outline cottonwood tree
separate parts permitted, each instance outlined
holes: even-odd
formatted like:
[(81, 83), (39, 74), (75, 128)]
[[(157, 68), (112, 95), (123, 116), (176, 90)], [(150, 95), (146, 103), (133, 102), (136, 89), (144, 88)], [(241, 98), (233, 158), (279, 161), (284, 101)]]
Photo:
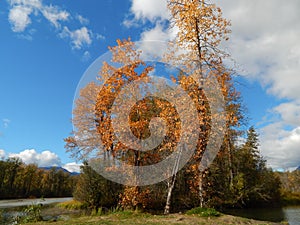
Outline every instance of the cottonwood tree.
[(76, 106), (73, 110), (73, 117), (72, 122), (75, 129), (72, 132), (72, 136), (68, 137), (64, 139), (66, 144), (65, 147), (68, 153), (69, 152), (73, 154), (71, 156), (80, 160), (85, 158), (88, 154), (99, 148), (100, 144), (99, 140), (100, 136), (98, 135), (97, 130), (95, 124), (95, 106), (97, 99), (97, 95), (99, 91), (100, 87), (98, 83), (94, 82), (89, 82), (85, 87), (80, 90), (79, 96), (75, 103)]
[[(99, 92), (96, 105), (97, 129), (100, 134), (105, 147), (106, 151), (111, 151), (115, 158), (121, 155), (121, 159), (126, 160), (126, 163), (136, 166), (141, 166), (150, 165), (158, 162), (163, 159), (174, 151), (181, 135), (181, 125), (179, 115), (173, 105), (164, 99), (151, 96), (146, 97), (145, 93), (153, 91), (157, 93), (163, 88), (165, 92), (168, 86), (161, 82), (157, 84), (146, 83), (137, 89), (132, 86), (128, 93), (121, 99), (123, 105), (128, 101), (127, 97), (132, 98), (136, 98), (136, 103), (132, 108), (129, 117), (129, 122), (130, 130), (126, 129), (127, 124), (118, 124), (123, 135), (129, 135), (125, 132), (131, 132), (139, 139), (145, 139), (151, 135), (155, 139), (159, 139), (154, 136), (160, 136), (161, 132), (159, 126), (153, 134), (149, 128), (151, 120), (156, 117), (162, 118), (166, 123), (167, 131), (164, 138), (160, 144), (151, 151), (144, 152), (138, 151), (125, 145), (117, 139), (113, 131), (111, 118), (112, 116), (111, 109), (115, 99), (120, 93), (120, 89), (131, 82), (140, 79), (147, 78), (148, 74), (153, 68), (144, 64), (140, 59), (140, 53), (134, 49), (133, 43), (129, 41), (119, 42), (117, 47), (110, 48), (113, 56), (113, 61), (122, 65), (122, 68), (116, 68), (111, 65), (105, 63), (102, 68), (100, 73), (100, 77), (105, 80), (105, 87)], [(125, 189), (122, 199), (122, 204), (136, 207), (140, 202), (145, 208), (144, 200), (148, 189), (140, 193), (141, 187), (133, 187)], [(185, 99), (185, 96), (177, 92), (168, 97)], [(186, 103), (186, 107), (181, 107), (186, 111), (185, 115), (189, 115), (189, 107)], [(192, 132), (192, 123), (186, 125), (186, 129)], [(140, 74), (135, 70), (142, 67)], [(130, 94), (135, 92), (136, 96)], [(185, 100), (181, 104), (185, 105)], [(122, 121), (126, 121), (125, 117)], [(121, 108), (120, 115), (123, 109)]]
[[(171, 94), (170, 98), (184, 100), (180, 102), (181, 113), (190, 116), (190, 102), (186, 101), (189, 96), (184, 94), (170, 91), (164, 82), (148, 82), (149, 74), (154, 68), (145, 64), (140, 58), (140, 52), (136, 50), (134, 43), (129, 40), (122, 41), (118, 40), (116, 46), (108, 48), (112, 55), (112, 62), (104, 62), (98, 77), (101, 87), (94, 84), (90, 84), (82, 89), (73, 112), (74, 115), (73, 120), (75, 129), (72, 137), (65, 139), (67, 149), (79, 158), (87, 155), (91, 152), (98, 151), (99, 155), (108, 153), (109, 157), (122, 161), (129, 165), (136, 166), (140, 166), (151, 165), (159, 162), (174, 152), (181, 137), (182, 133), (181, 120), (188, 120), (188, 118), (181, 118), (174, 105), (163, 98), (155, 97), (155, 95), (148, 95), (148, 93), (155, 92), (158, 96), (161, 89)], [(120, 139), (120, 134), (125, 135), (125, 137), (131, 133), (139, 139), (144, 139), (150, 136), (155, 140), (158, 139), (165, 127), (155, 127), (155, 132), (150, 131), (153, 124), (153, 119), (158, 117), (165, 121), (166, 129), (165, 135), (161, 142), (154, 149), (145, 152), (137, 151), (134, 147), (134, 143), (130, 144), (124, 144)], [(121, 195), (121, 204), (125, 207), (146, 207), (148, 188), (137, 187), (126, 187)], [(118, 97), (119, 104), (126, 104), (132, 98), (135, 103), (130, 110), (130, 114), (123, 113), (123, 108), (113, 111), (113, 107)], [(119, 137), (113, 127), (113, 120), (117, 115), (123, 117), (124, 123), (118, 123), (119, 133)], [(195, 136), (193, 129), (195, 121), (191, 119), (185, 124), (185, 128), (191, 135), (188, 136)], [(143, 82), (139, 83), (139, 88), (135, 88), (129, 84), (142, 80)], [(129, 86), (128, 92), (124, 94), (122, 87)], [(166, 176), (172, 176), (171, 171), (166, 171)], [(177, 165), (174, 170), (179, 170)], [(114, 165), (110, 170), (114, 171)], [(140, 174), (134, 174), (136, 178)]]
[[(200, 120), (201, 132), (200, 132), (198, 145), (193, 160), (188, 171), (192, 174), (194, 179), (190, 184), (193, 190), (197, 187), (199, 196), (200, 206), (204, 206), (204, 199), (203, 180), (207, 174), (206, 170), (199, 171), (199, 164), (208, 142), (210, 128), (211, 117), (216, 115), (211, 114), (208, 101), (203, 90), (192, 78), (208, 79), (212, 75), (219, 81), (219, 87), (223, 93), (228, 110), (231, 107), (229, 103), (237, 92), (230, 90), (232, 87), (231, 72), (224, 65), (224, 59), (230, 56), (220, 47), (222, 41), (228, 40), (230, 22), (222, 16), (222, 11), (220, 8), (206, 0), (168, 0), (168, 7), (171, 13), (171, 23), (178, 31), (176, 38), (171, 44), (171, 52), (166, 54), (166, 60), (173, 65), (180, 66), (186, 75), (181, 76), (176, 80), (187, 90), (197, 106), (198, 113), (202, 116)], [(224, 118), (227, 122), (227, 128), (233, 125), (232, 121), (239, 119), (236, 114), (231, 114), (228, 118)], [(213, 101), (213, 98), (208, 100)]]
[[(165, 151), (170, 153), (178, 140), (178, 133), (180, 130), (178, 123), (178, 115), (172, 105), (163, 99), (157, 98), (150, 96), (146, 97), (147, 92), (159, 87), (147, 84), (147, 77), (149, 73), (153, 68), (145, 64), (140, 58), (141, 52), (137, 51), (133, 42), (129, 40), (117, 40), (117, 46), (108, 48), (112, 55), (112, 62), (104, 62), (98, 77), (101, 86), (94, 83), (89, 84), (81, 90), (79, 98), (76, 102), (76, 106), (73, 112), (73, 122), (75, 129), (72, 136), (65, 139), (67, 150), (73, 153), (74, 156), (80, 159), (85, 157), (91, 152), (98, 151), (99, 155), (103, 153), (119, 160), (124, 161), (129, 165), (138, 166), (150, 165), (160, 161), (164, 155), (169, 155)], [(139, 139), (144, 139), (152, 135), (159, 135), (160, 132), (151, 133), (149, 127), (152, 118), (161, 117), (165, 119), (168, 129), (166, 136), (161, 144), (151, 151), (143, 152), (135, 150), (134, 146), (126, 145), (120, 141), (113, 128), (112, 121), (112, 117), (116, 117), (116, 113), (122, 113), (122, 108), (117, 112), (112, 112), (112, 107), (116, 99), (120, 94), (122, 88), (133, 82), (142, 79), (146, 81), (139, 86), (140, 90), (129, 90), (128, 95), (123, 95), (119, 100), (125, 105), (130, 98), (134, 98), (136, 102), (132, 108), (129, 114), (129, 124), (123, 123), (118, 124), (123, 135), (129, 135), (125, 132), (132, 132)], [(121, 198), (121, 205), (134, 207), (144, 201), (145, 197), (146, 189), (142, 192), (140, 187), (126, 187)], [(131, 129), (126, 129), (127, 125)], [(135, 91), (136, 96), (132, 95)], [(128, 119), (124, 118), (125, 123)]]

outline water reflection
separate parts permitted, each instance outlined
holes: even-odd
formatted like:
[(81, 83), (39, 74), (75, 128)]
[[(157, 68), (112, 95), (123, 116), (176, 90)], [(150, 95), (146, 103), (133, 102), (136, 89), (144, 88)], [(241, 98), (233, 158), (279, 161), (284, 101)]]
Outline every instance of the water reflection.
[(289, 222), (289, 225), (299, 225), (300, 223), (300, 206), (295, 206), (297, 207), (287, 207), (282, 210), (284, 211), (286, 220)]
[(235, 216), (245, 217), (246, 218), (258, 220), (276, 222), (280, 222), (286, 219), (284, 210), (281, 208), (261, 208), (257, 209), (228, 209), (223, 211), (224, 213), (229, 214)]

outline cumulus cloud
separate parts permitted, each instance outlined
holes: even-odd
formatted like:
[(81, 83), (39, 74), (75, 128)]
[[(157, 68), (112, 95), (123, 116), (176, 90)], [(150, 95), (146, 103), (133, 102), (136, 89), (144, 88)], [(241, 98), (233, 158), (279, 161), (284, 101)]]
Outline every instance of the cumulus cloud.
[(80, 171), (80, 166), (82, 166), (82, 164), (78, 164), (74, 162), (70, 163), (68, 163), (62, 166), (62, 167), (70, 172), (75, 172), (79, 173)]
[(148, 55), (156, 57), (161, 58), (167, 49), (168, 45), (168, 41), (173, 38), (173, 34), (172, 30), (167, 29), (163, 29), (163, 26), (158, 23), (155, 27), (149, 30), (144, 31), (141, 35), (140, 42), (138, 45), (139, 49), (141, 49), (143, 53), (143, 56), (146, 60)]
[(128, 27), (133, 26), (135, 23), (140, 21), (144, 22), (148, 20), (152, 22), (154, 22), (157, 20), (165, 20), (170, 18), (170, 14), (167, 8), (167, 1), (165, 0), (150, 0), (152, 1), (146, 0), (132, 0), (132, 5), (130, 9), (130, 13), (133, 17), (133, 19), (127, 19), (123, 21), (123, 24)]
[(149, 55), (161, 57), (167, 48), (167, 42), (174, 38), (177, 32), (176, 27), (170, 28), (166, 27), (165, 21), (170, 18), (170, 13), (167, 7), (167, 0), (155, 0), (151, 1), (143, 0), (132, 0), (132, 5), (130, 9), (130, 15), (134, 17), (131, 19), (126, 19), (123, 23), (127, 28), (134, 25), (138, 26), (138, 23), (142, 23), (149, 21), (156, 25), (153, 28), (144, 30), (140, 35), (140, 39), (139, 48), (143, 51), (143, 55), (147, 60), (147, 55)]
[(164, 29), (162, 25), (158, 23), (153, 29), (148, 30), (144, 31), (141, 35), (141, 41), (148, 41), (157, 40), (164, 41), (168, 41), (172, 38), (174, 38), (173, 32), (169, 29)]
[(28, 164), (36, 164), (40, 167), (45, 167), (58, 166), (63, 168), (69, 171), (70, 172), (75, 172), (79, 173), (80, 171), (80, 166), (84, 165), (81, 163), (72, 162), (70, 163), (62, 164), (61, 160), (58, 155), (48, 150), (44, 151), (40, 153), (38, 152), (34, 149), (27, 149), (18, 153), (11, 153), (7, 154), (4, 149), (0, 149), (0, 160), (4, 160), (7, 155), (9, 159), (10, 158), (17, 158), (21, 159), (23, 163)]
[(28, 7), (24, 6), (16, 6), (12, 8), (9, 13), (9, 20), (12, 25), (12, 30), (15, 32), (23, 32), (26, 28), (31, 22), (30, 15), (32, 13), (32, 9)]
[(42, 5), (41, 0), (11, 0), (7, 1), (9, 2), (11, 6), (17, 5), (21, 5), (26, 6), (33, 8), (41, 8)]
[(4, 159), (6, 155), (5, 150), (1, 149), (0, 150), (0, 160), (3, 160)]
[(85, 45), (89, 46), (92, 42), (92, 33), (87, 27), (83, 27), (80, 29), (79, 29), (72, 31), (69, 30), (68, 27), (64, 27), (62, 32), (61, 32), (59, 36), (63, 38), (70, 38), (73, 50), (74, 49), (80, 49)]
[(255, 77), (266, 87), (269, 92), (280, 98), (297, 99), (300, 93), (300, 77), (298, 74), (300, 70), (300, 44), (298, 40), (300, 33), (300, 14), (297, 12), (300, 6), (300, 2), (296, 0), (292, 0), (284, 3), (278, 0), (269, 0), (263, 1), (255, 0), (251, 1), (241, 0), (216, 0), (221, 6), (225, 16), (231, 20), (232, 24), (232, 37), (228, 47), (231, 49), (233, 58), (237, 60), (245, 70), (246, 75)]
[(15, 32), (23, 32), (31, 23), (31, 17), (30, 19), (31, 14), (37, 14), (39, 10), (43, 9), (42, 8), (42, 5), (41, 0), (7, 0), (10, 5), (10, 7), (8, 19), (10, 23), (12, 26), (12, 30)]
[(154, 20), (159, 18), (162, 19), (168, 19), (170, 15), (167, 9), (167, 1), (165, 0), (154, 0), (150, 1), (146, 0), (133, 0), (132, 3), (131, 11), (134, 15), (136, 19), (141, 20), (149, 20), (153, 22)]
[(300, 151), (299, 147), (300, 141), (300, 105), (296, 102), (284, 102), (275, 107), (270, 110), (267, 116), (266, 125), (260, 129), (261, 135), (261, 149), (262, 153), (268, 161), (269, 166), (275, 169), (283, 169), (288, 170), (293, 169), (300, 166)]
[(300, 127), (295, 128), (290, 131), (285, 130), (280, 123), (275, 123), (267, 126), (261, 129), (262, 134), (261, 135), (261, 150), (263, 154), (267, 160), (268, 165), (275, 169), (286, 169), (286, 170), (300, 166), (300, 148), (299, 150), (300, 142)]
[(273, 109), (274, 113), (279, 114), (280, 118), (283, 123), (284, 124), (292, 126), (300, 126), (300, 104), (296, 102), (284, 102), (286, 103), (281, 103), (281, 104), (277, 106)]
[(230, 19), (232, 23), (232, 37), (228, 47), (231, 51), (232, 56), (242, 68), (241, 73), (249, 78), (258, 80), (268, 93), (273, 95), (279, 99), (285, 99), (285, 102), (278, 105), (268, 111), (272, 119), (261, 130), (261, 149), (264, 156), (268, 159), (269, 165), (275, 168), (288, 168), (300, 166), (300, 153), (296, 145), (299, 146), (300, 114), (300, 78), (299, 74), (300, 68), (300, 44), (298, 40), (300, 35), (300, 14), (297, 12), (300, 6), (300, 2), (296, 0), (292, 0), (284, 3), (278, 0), (267, 0), (263, 1), (255, 0), (251, 1), (241, 0), (216, 0), (217, 4), (221, 6), (225, 17)]
[(29, 164), (33, 163), (38, 165), (39, 167), (52, 166), (59, 166), (61, 165), (61, 161), (57, 154), (54, 153), (47, 150), (40, 153), (36, 152), (36, 150), (34, 149), (28, 149), (18, 153), (11, 153), (7, 156), (10, 158), (20, 158), (24, 163)]
[(42, 12), (45, 18), (49, 20), (56, 28), (60, 28), (60, 21), (67, 21), (70, 15), (67, 11), (63, 10), (61, 10), (56, 6), (45, 6), (44, 8), (43, 6)]
[[(56, 28), (56, 32), (58, 32), (58, 37), (68, 38), (71, 42), (72, 48), (78, 50), (82, 48), (90, 45), (93, 41), (93, 39), (105, 39), (102, 35), (98, 34), (93, 36), (92, 31), (88, 29), (85, 25), (89, 23), (88, 19), (83, 17), (82, 15), (77, 14), (73, 16), (67, 11), (56, 5), (47, 5), (43, 4), (41, 0), (7, 0), (10, 6), (8, 19), (11, 25), (14, 32), (21, 33), (26, 31), (26, 30), (33, 21), (33, 17), (37, 19), (41, 16), (47, 20), (52, 25)], [(79, 28), (70, 31), (68, 22), (71, 22), (71, 20), (76, 22), (80, 24)], [(32, 40), (32, 35), (33, 33), (29, 31), (27, 34), (19, 34), (18, 37), (27, 39), (28, 40)]]

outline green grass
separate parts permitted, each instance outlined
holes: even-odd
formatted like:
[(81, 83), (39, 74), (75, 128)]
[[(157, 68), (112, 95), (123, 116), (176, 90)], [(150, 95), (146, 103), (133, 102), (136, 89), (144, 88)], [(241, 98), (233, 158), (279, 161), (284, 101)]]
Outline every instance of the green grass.
[(202, 217), (217, 217), (221, 216), (221, 213), (212, 208), (204, 208), (198, 207), (187, 211), (186, 214), (189, 215), (198, 215)]
[(71, 201), (68, 201), (57, 204), (57, 207), (66, 209), (75, 210), (79, 210), (87, 208), (85, 207), (87, 206), (83, 203), (79, 201), (73, 200), (69, 200)]
[[(198, 208), (194, 208), (196, 209), (190, 210), (191, 215), (182, 214), (158, 215), (152, 215), (147, 213), (143, 213), (139, 211), (122, 210), (116, 209), (117, 210), (112, 210), (106, 214), (99, 216), (89, 216), (71, 217), (66, 221), (48, 222), (44, 222), (28, 223), (28, 225), (49, 225), (53, 224), (58, 225), (117, 225), (130, 225), (134, 224), (141, 225), (170, 225), (174, 224), (189, 225), (216, 225), (214, 224), (223, 225), (233, 225), (237, 224), (244, 225), (278, 225), (281, 223), (261, 222), (227, 215), (219, 214), (215, 216), (217, 211), (209, 209), (201, 210)], [(199, 216), (204, 212), (205, 215), (215, 215), (213, 216), (204, 216), (206, 217)]]

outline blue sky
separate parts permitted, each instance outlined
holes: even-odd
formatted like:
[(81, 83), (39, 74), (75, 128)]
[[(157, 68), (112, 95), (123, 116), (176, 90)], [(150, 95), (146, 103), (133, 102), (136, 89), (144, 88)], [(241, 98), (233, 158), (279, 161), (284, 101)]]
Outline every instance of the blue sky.
[[(115, 45), (115, 39), (131, 37), (133, 41), (159, 40), (166, 41), (174, 36), (174, 30), (167, 29), (165, 23), (168, 16), (165, 0), (94, 0), (80, 1), (5, 0), (0, 2), (0, 63), (1, 67), (0, 78), (0, 157), (19, 156), (26, 162), (36, 162), (40, 165), (62, 165), (71, 170), (78, 168), (76, 162), (65, 152), (63, 139), (69, 135), (72, 129), (71, 118), (73, 100), (78, 82), (90, 64), (107, 50), (107, 46)], [(251, 1), (241, 0), (215, 0), (223, 8), (224, 16), (232, 21), (232, 38), (226, 46), (237, 64), (240, 76), (237, 80), (243, 84), (237, 84), (237, 89), (241, 91), (244, 102), (248, 109), (248, 115), (251, 119), (249, 125), (254, 125), (261, 135), (261, 150), (269, 165), (276, 169), (289, 169), (300, 165), (300, 84), (300, 46), (298, 40), (300, 33), (300, 17), (296, 9), (300, 6), (298, 0), (291, 0), (283, 6), (280, 0)]]

